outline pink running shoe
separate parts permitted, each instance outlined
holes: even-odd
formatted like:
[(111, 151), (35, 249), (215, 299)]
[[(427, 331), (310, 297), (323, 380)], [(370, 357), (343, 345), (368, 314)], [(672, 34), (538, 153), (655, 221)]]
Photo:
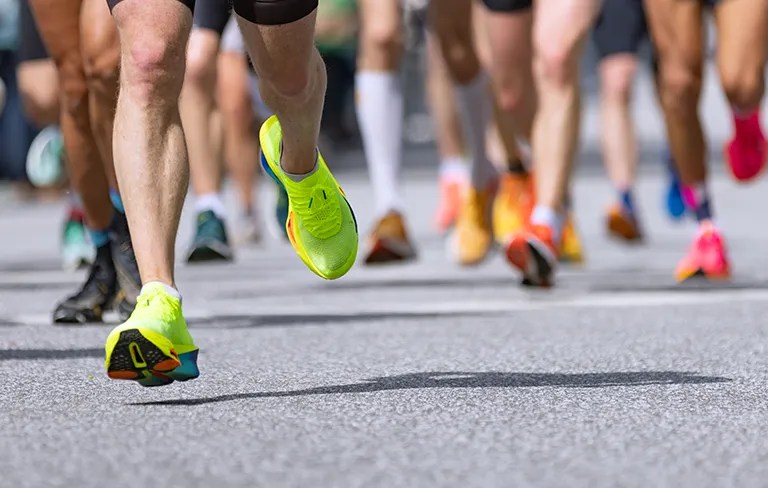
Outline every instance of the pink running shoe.
[(746, 117), (734, 116), (735, 133), (733, 138), (727, 145), (725, 150), (727, 163), (733, 176), (737, 181), (745, 182), (753, 179), (760, 174), (765, 165), (768, 154), (768, 146), (760, 124), (759, 110)]
[(679, 263), (675, 273), (677, 281), (681, 283), (691, 278), (699, 276), (714, 281), (728, 280), (731, 275), (726, 246), (723, 237), (711, 222), (705, 221), (700, 224), (698, 233), (687, 254)]

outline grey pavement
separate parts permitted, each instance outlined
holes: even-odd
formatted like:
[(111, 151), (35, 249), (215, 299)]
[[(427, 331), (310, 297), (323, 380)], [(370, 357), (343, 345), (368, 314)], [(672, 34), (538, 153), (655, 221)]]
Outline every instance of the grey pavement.
[[(234, 265), (179, 267), (179, 281), (192, 331), (201, 348), (199, 380), (146, 390), (132, 383), (108, 381), (103, 371), (103, 342), (110, 326), (54, 327), (48, 320), (53, 303), (75, 287), (82, 275), (58, 271), (56, 232), (63, 209), (59, 204), (35, 206), (8, 203), (0, 211), (0, 235), (5, 236), (0, 265), (0, 487), (81, 486), (404, 487), (577, 486), (765, 486), (768, 482), (768, 358), (766, 354), (768, 298), (768, 233), (759, 210), (768, 206), (768, 181), (742, 188), (719, 175), (714, 183), (719, 212), (736, 268), (732, 285), (675, 287), (671, 272), (694, 230), (693, 224), (670, 224), (662, 213), (662, 170), (648, 164), (639, 181), (643, 213), (650, 237), (646, 246), (626, 248), (604, 237), (601, 212), (611, 196), (607, 181), (595, 171), (579, 175), (574, 199), (588, 254), (584, 267), (563, 269), (558, 287), (551, 291), (525, 291), (498, 254), (477, 269), (458, 269), (445, 257), (443, 240), (428, 231), (436, 190), (428, 170), (409, 173), (406, 191), (421, 259), (413, 265), (374, 269), (357, 268), (339, 282), (323, 282), (306, 271), (289, 247), (271, 239), (261, 248), (240, 250)], [(362, 174), (351, 172), (341, 178), (365, 228), (371, 221), (370, 193)], [(189, 239), (191, 215), (186, 214), (179, 242), (181, 248)]]

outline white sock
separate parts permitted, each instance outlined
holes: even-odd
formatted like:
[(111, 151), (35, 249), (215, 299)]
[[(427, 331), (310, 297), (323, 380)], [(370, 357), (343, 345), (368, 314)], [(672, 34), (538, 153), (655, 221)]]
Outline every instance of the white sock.
[(356, 74), (356, 104), (357, 116), (362, 138), (363, 147), (373, 188), (377, 212), (382, 215), (390, 211), (402, 209), (402, 199), (400, 191), (400, 169), (402, 160), (403, 98), (400, 75), (396, 72), (361, 71)]
[(223, 220), (226, 213), (225, 207), (220, 195), (217, 193), (206, 193), (196, 197), (195, 202), (195, 209), (198, 214), (207, 211), (213, 211), (216, 216)]
[(485, 73), (481, 72), (476, 78), (466, 85), (456, 85), (456, 89), (461, 117), (468, 144), (471, 150), (471, 166), (470, 175), (473, 186), (478, 189), (485, 189), (489, 183), (497, 178), (497, 171), (487, 155), (485, 141), (486, 130), (491, 114), (491, 102), (488, 81)]
[(157, 284), (162, 285), (166, 292), (170, 295), (180, 300), (181, 302), (181, 296), (178, 290), (167, 284), (159, 281), (151, 281), (153, 282), (148, 282), (144, 284), (140, 293), (144, 292), (146, 287), (150, 285)]
[(451, 156), (442, 158), (440, 162), (439, 171), (440, 177), (443, 177), (451, 179), (467, 179), (469, 166), (467, 160), (461, 156)]
[(531, 216), (531, 223), (534, 225), (543, 225), (549, 227), (553, 232), (553, 237), (556, 244), (560, 242), (562, 230), (564, 223), (564, 218), (563, 214), (549, 207), (541, 205), (536, 205)]

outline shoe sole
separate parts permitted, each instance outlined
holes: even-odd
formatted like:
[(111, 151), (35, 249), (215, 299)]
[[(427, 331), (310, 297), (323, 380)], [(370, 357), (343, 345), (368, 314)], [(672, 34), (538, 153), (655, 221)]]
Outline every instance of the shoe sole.
[(169, 340), (156, 332), (145, 329), (136, 328), (121, 331), (111, 346), (108, 340), (106, 348), (107, 355), (106, 366), (108, 378), (119, 380), (131, 380), (136, 381), (143, 386), (161, 386), (176, 381), (185, 381), (193, 379), (199, 376), (197, 365), (198, 348), (178, 355), (174, 346)]
[(526, 239), (521, 242), (513, 240), (508, 246), (506, 252), (506, 257), (510, 264), (519, 270), (522, 274), (522, 284), (528, 286), (547, 287), (551, 287), (553, 283), (552, 276), (555, 267), (549, 262), (555, 259), (546, 248), (544, 244), (534, 239)]
[(730, 271), (723, 273), (707, 273), (700, 268), (695, 270), (676, 274), (676, 279), (679, 285), (680, 284), (697, 280), (704, 280), (712, 282), (719, 283), (730, 281), (731, 277)]
[(405, 262), (415, 259), (416, 255), (411, 245), (402, 241), (393, 239), (380, 238), (376, 239), (364, 261), (364, 264), (371, 265)]
[(723, 150), (723, 154), (729, 173), (734, 180), (738, 183), (749, 183), (759, 178), (768, 166), (768, 141), (766, 141), (766, 158), (763, 163), (759, 170), (755, 174), (745, 177), (739, 177), (734, 173), (733, 169), (733, 165), (731, 161), (730, 157), (728, 153), (728, 147), (727, 143)]

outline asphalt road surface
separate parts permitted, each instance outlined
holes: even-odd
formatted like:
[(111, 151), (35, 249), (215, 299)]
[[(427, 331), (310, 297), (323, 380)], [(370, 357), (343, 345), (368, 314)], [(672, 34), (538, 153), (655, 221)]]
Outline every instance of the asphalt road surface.
[[(229, 487), (627, 486), (765, 486), (768, 481), (768, 323), (768, 233), (763, 212), (768, 206), (768, 181), (741, 188), (718, 174), (714, 187), (718, 216), (729, 241), (735, 272), (733, 284), (676, 287), (671, 270), (689, 243), (694, 225), (669, 223), (662, 210), (662, 170), (648, 164), (638, 189), (649, 238), (645, 246), (627, 248), (604, 237), (601, 214), (612, 193), (603, 176), (593, 170), (579, 176), (574, 198), (588, 254), (584, 267), (563, 269), (556, 290), (527, 292), (498, 254), (477, 269), (459, 269), (446, 258), (444, 241), (428, 229), (437, 191), (428, 170), (410, 174), (407, 192), (412, 227), (420, 247), (420, 260), (412, 265), (372, 269), (359, 266), (339, 282), (326, 283), (305, 270), (288, 245), (270, 239), (261, 248), (240, 250), (235, 265), (179, 267), (179, 282), (192, 332), (201, 348), (199, 380), (151, 390), (105, 378), (102, 346), (109, 326), (54, 327), (48, 319), (54, 302), (77, 286), (83, 275), (59, 271), (56, 236), (63, 210), (60, 204), (30, 206), (5, 202), (0, 211), (0, 372), (0, 486)], [(365, 229), (371, 222), (371, 195), (362, 174), (352, 172), (341, 178)], [(187, 245), (192, 217), (186, 213), (178, 246)]]

